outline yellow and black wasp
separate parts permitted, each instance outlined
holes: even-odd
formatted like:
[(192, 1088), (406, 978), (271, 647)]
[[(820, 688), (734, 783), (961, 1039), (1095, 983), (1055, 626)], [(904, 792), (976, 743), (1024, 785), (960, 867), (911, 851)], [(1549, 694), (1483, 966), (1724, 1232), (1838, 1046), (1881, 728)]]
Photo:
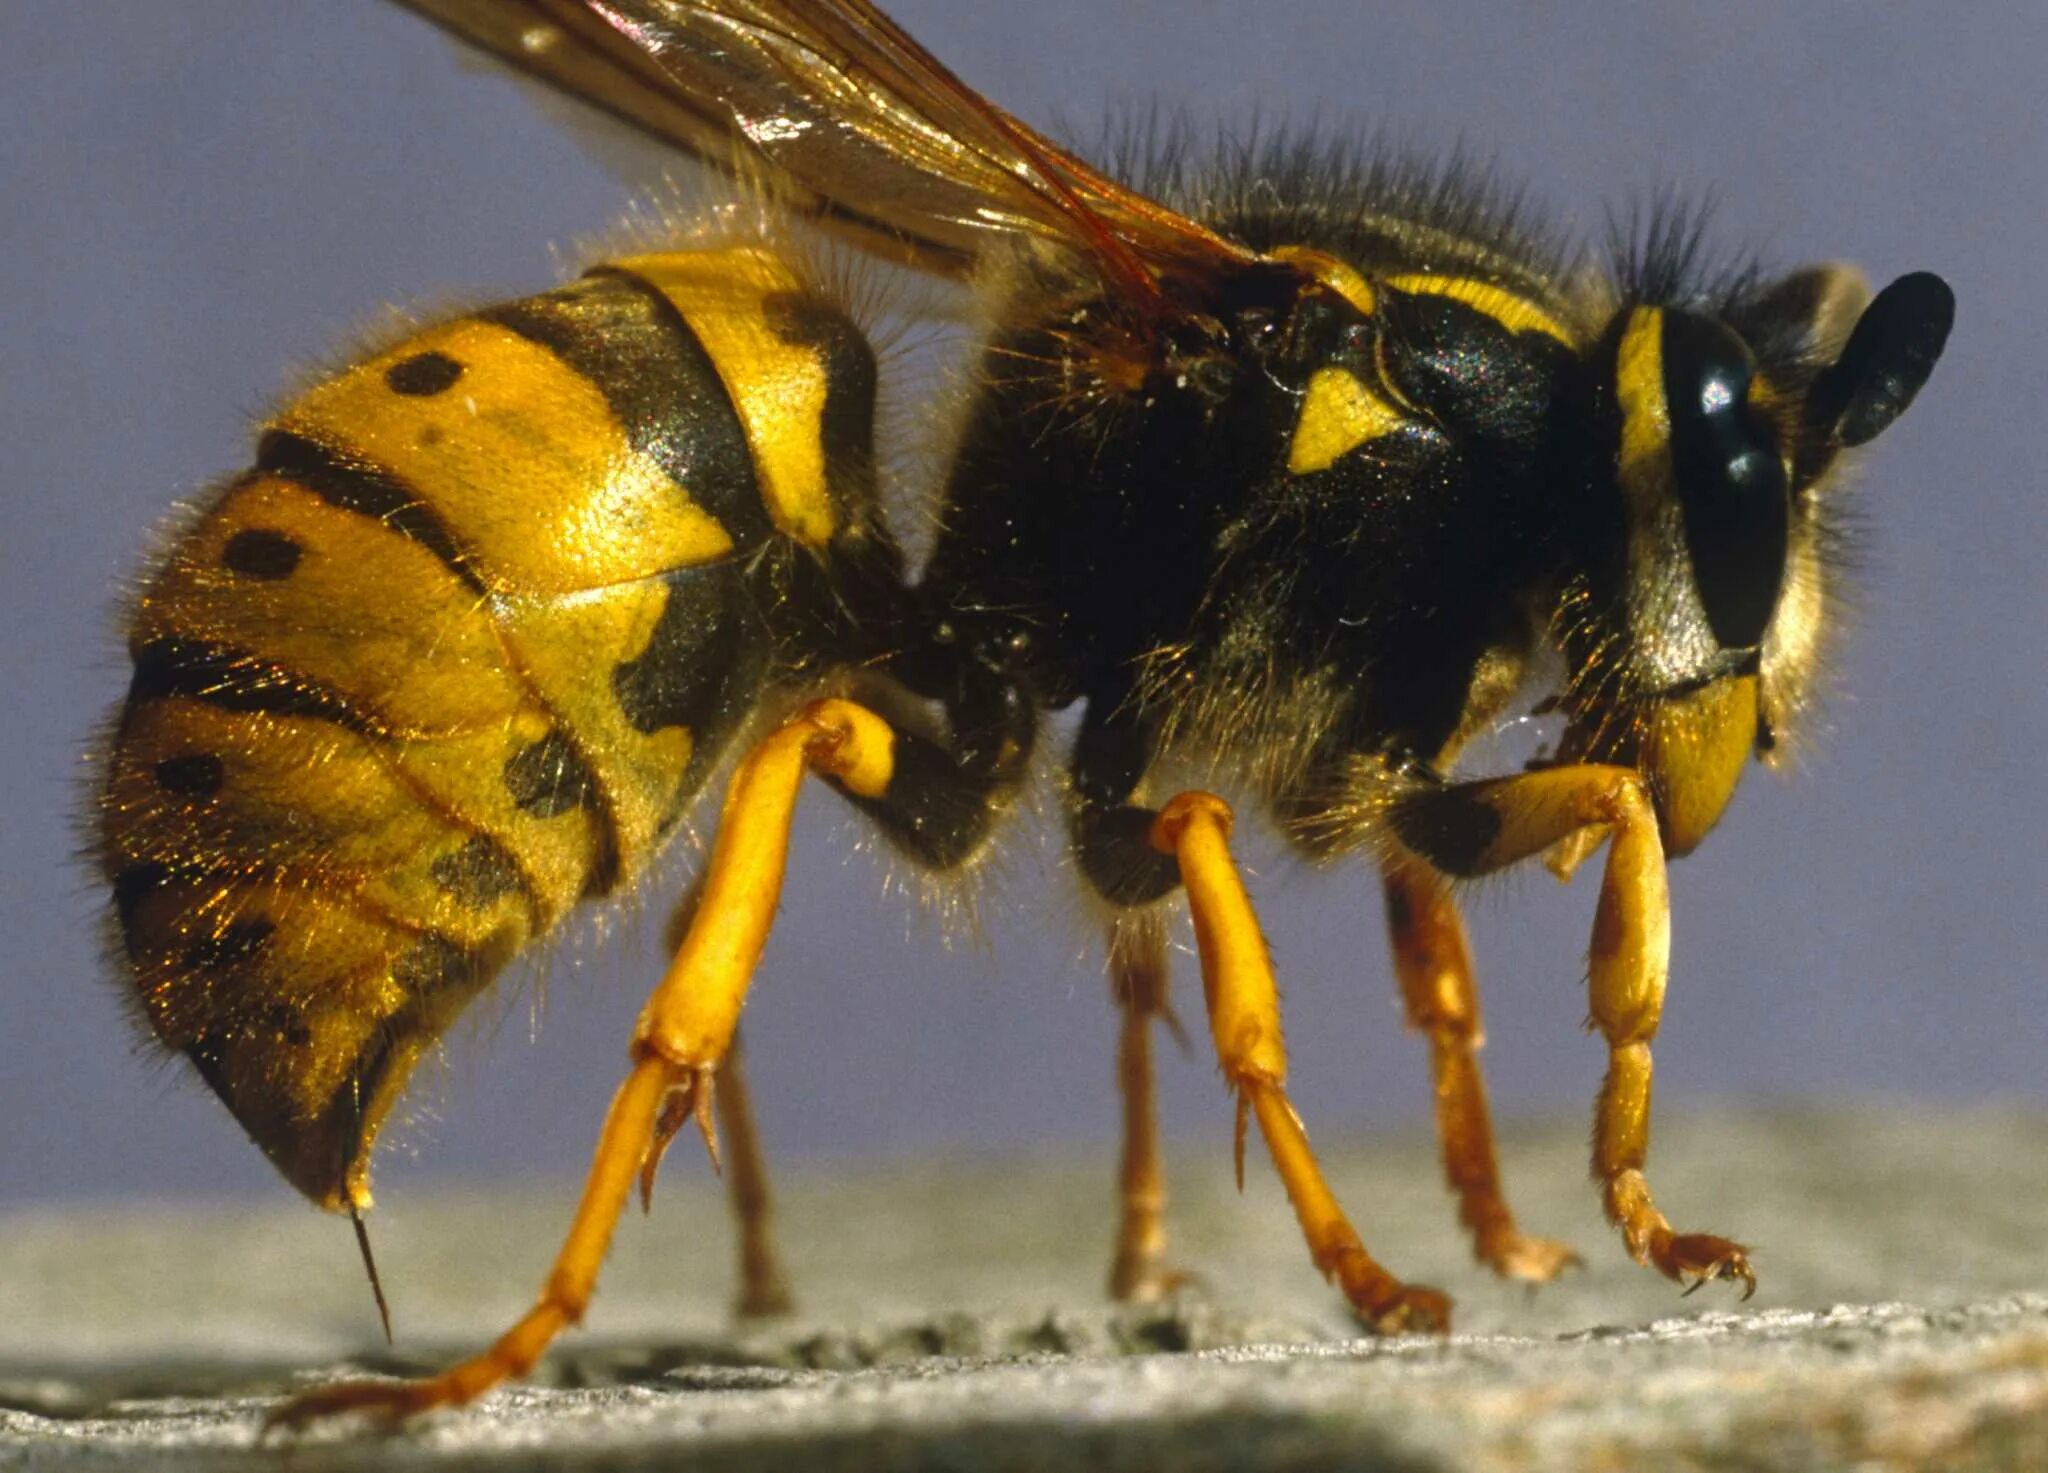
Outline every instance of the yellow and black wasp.
[[(485, 1353), (429, 1381), (322, 1389), (284, 1408), (283, 1420), (453, 1405), (523, 1371), (586, 1306), (617, 1214), (685, 1125), (745, 1120), (731, 1044), (778, 900), (792, 806), (807, 774), (837, 790), (912, 862), (939, 873), (971, 866), (1027, 781), (1050, 714), (1077, 709), (1063, 798), (1074, 860), (1106, 912), (1128, 1110), (1114, 1292), (1150, 1293), (1164, 1273), (1149, 1042), (1167, 987), (1161, 910), (1186, 896), (1218, 1058), (1238, 1101), (1238, 1153), (1255, 1118), (1319, 1267), (1375, 1330), (1444, 1329), (1449, 1302), (1375, 1262), (1333, 1197), (1287, 1093), (1275, 975), (1229, 848), (1233, 800), (1273, 820), (1307, 855), (1377, 868), (1409, 1020), (1430, 1038), (1445, 1162), (1478, 1256), (1501, 1274), (1542, 1281), (1572, 1255), (1519, 1229), (1501, 1195), (1476, 1057), (1476, 993), (1452, 883), (1541, 856), (1561, 874), (1608, 847), (1589, 958), (1591, 1014), (1611, 1053), (1595, 1116), (1594, 1176), (1631, 1255), (1679, 1282), (1755, 1278), (1740, 1244), (1670, 1227), (1644, 1179), (1650, 1067), (1670, 948), (1664, 862), (1705, 838), (1752, 758), (1768, 755), (1805, 715), (1830, 613), (1831, 477), (1908, 406), (1942, 353), (1954, 307), (1946, 284), (1921, 272), (1871, 294), (1852, 270), (1707, 271), (1684, 216), (1658, 215), (1589, 267), (1466, 174), (1285, 138), (1201, 170), (1167, 148), (1123, 184), (969, 90), (867, 0), (408, 0), (450, 30), (680, 149), (743, 175), (772, 207), (670, 246), (603, 262), (566, 287), (431, 325), (317, 385), (263, 425), (254, 461), (180, 537), (140, 599), (101, 808), (103, 858), (143, 1014), (159, 1040), (188, 1057), (286, 1178), (326, 1208), (361, 1214), (375, 1137), (417, 1062), (503, 966), (577, 907), (635, 884), (714, 774), (731, 767), (715, 838), (666, 974), (643, 1010), (573, 1226), (535, 1307)], [(876, 351), (801, 230), (973, 288), (990, 325), (938, 486), (933, 545), (914, 565), (883, 508), (875, 440)], [(1524, 770), (1468, 781), (1445, 775), (1471, 737), (1531, 695), (1563, 713), (1558, 749)], [(781, 1290), (758, 1216), (745, 1298), (769, 1308)], [(743, 1198), (760, 1173), (745, 1129), (730, 1131)]]

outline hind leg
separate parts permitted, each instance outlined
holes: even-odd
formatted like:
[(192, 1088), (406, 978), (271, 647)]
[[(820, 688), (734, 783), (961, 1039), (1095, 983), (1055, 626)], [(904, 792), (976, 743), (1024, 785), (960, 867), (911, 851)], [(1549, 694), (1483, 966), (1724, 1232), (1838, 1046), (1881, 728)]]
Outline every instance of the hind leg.
[(794, 808), (806, 772), (826, 777), (848, 793), (879, 802), (889, 797), (897, 775), (898, 736), (880, 717), (848, 700), (818, 700), (759, 742), (740, 763), (731, 780), (698, 904), (668, 970), (644, 1006), (629, 1046), (632, 1066), (608, 1109), (578, 1207), (559, 1253), (532, 1308), (482, 1353), (423, 1381), (342, 1383), (301, 1394), (271, 1413), (267, 1426), (290, 1427), (353, 1412), (394, 1422), (432, 1409), (466, 1404), (503, 1381), (526, 1374), (558, 1333), (584, 1317), (618, 1218), (637, 1181), (644, 1199), (669, 1141), (686, 1124), (695, 1122), (716, 1154), (712, 1114), (714, 1078), (729, 1056), (743, 1001), (778, 908)]
[(728, 1198), (737, 1229), (739, 1284), (734, 1311), (744, 1319), (791, 1314), (795, 1305), (773, 1232), (773, 1204), (744, 1070), (741, 1033), (737, 1032), (715, 1084), (716, 1119), (725, 1141), (724, 1172), (728, 1185)]

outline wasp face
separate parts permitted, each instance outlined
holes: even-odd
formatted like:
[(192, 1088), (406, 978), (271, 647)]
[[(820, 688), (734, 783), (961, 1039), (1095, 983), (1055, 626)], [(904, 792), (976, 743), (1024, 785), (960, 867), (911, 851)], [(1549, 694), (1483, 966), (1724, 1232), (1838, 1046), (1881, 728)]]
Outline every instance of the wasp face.
[(1575, 722), (1567, 746), (1588, 758), (1637, 766), (1651, 780), (1669, 852), (1688, 853), (1718, 821), (1751, 754), (1767, 754), (1804, 702), (1818, 656), (1827, 577), (1828, 483), (1842, 453), (1873, 438), (1907, 407), (1938, 359), (1952, 321), (1953, 295), (1935, 276), (1909, 274), (1869, 300), (1852, 272), (1819, 267), (1772, 285), (1713, 314), (1675, 306), (1630, 304), (1608, 329), (1613, 458), (1622, 516), (1622, 533), (1589, 589), (1584, 622), (1572, 630)]

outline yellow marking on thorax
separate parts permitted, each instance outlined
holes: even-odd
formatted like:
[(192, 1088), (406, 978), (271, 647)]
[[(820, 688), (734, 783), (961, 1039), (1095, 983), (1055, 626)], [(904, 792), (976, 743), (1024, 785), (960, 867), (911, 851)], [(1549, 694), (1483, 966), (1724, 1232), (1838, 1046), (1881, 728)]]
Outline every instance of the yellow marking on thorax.
[[(547, 349), (493, 323), (471, 318), (440, 325), (314, 389), (282, 413), (278, 427), (354, 453), (403, 480), (451, 532), (480, 580), (499, 592), (560, 595), (652, 576), (723, 557), (733, 548), (730, 535), (650, 458), (633, 449), (600, 389)], [(394, 364), (434, 351), (461, 364), (461, 375), (445, 390), (420, 397), (395, 392), (385, 377)]]
[(1303, 398), (1289, 453), (1288, 472), (1297, 476), (1324, 470), (1355, 447), (1400, 428), (1409, 421), (1397, 408), (1371, 391), (1355, 373), (1347, 369), (1333, 366), (1320, 369), (1311, 378)]
[(775, 331), (762, 305), (769, 298), (804, 293), (803, 283), (785, 262), (764, 250), (744, 247), (717, 251), (684, 252), (628, 258), (615, 263), (645, 280), (668, 298), (696, 334), (731, 396), (750, 447), (763, 500), (772, 521), (781, 532), (811, 547), (824, 547), (834, 534), (837, 520), (830, 494), (822, 430), (829, 385), (828, 361), (817, 347), (787, 341)]
[[(1666, 539), (1682, 535), (1681, 512), (1675, 492), (1671, 448), (1671, 423), (1662, 362), (1663, 314), (1659, 308), (1633, 308), (1616, 350), (1615, 383), (1621, 418), (1617, 471), (1625, 512), (1631, 565), (1654, 566)], [(1654, 612), (1639, 617), (1655, 620)]]
[(1412, 294), (1436, 294), (1459, 301), (1517, 333), (1532, 331), (1541, 332), (1568, 346), (1576, 346), (1574, 339), (1557, 319), (1526, 299), (1494, 284), (1467, 277), (1431, 274), (1410, 274), (1391, 278), (1387, 284), (1394, 289)]
[(1368, 317), (1376, 310), (1376, 297), (1371, 282), (1353, 267), (1333, 255), (1310, 247), (1290, 245), (1276, 248), (1270, 254), (1272, 258), (1300, 266), (1316, 280), (1338, 294)]

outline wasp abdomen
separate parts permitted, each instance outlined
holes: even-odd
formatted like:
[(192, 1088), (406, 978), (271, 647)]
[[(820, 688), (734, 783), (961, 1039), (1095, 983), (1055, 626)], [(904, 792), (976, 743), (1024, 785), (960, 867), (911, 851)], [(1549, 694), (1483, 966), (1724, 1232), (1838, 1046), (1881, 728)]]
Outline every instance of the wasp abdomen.
[(103, 806), (106, 862), (147, 1018), (159, 1039), (188, 1055), (289, 1179), (329, 1207), (364, 1203), (370, 1140), (417, 1059), (508, 959), (583, 899), (637, 879), (771, 676), (794, 563), (826, 565), (844, 528), (865, 523), (871, 471), (872, 363), (857, 330), (769, 253), (742, 248), (637, 258), (602, 268), (564, 288), (437, 325), (313, 388), (264, 427), (256, 462), (178, 543), (140, 602), (130, 640), (135, 672), (110, 764)]

